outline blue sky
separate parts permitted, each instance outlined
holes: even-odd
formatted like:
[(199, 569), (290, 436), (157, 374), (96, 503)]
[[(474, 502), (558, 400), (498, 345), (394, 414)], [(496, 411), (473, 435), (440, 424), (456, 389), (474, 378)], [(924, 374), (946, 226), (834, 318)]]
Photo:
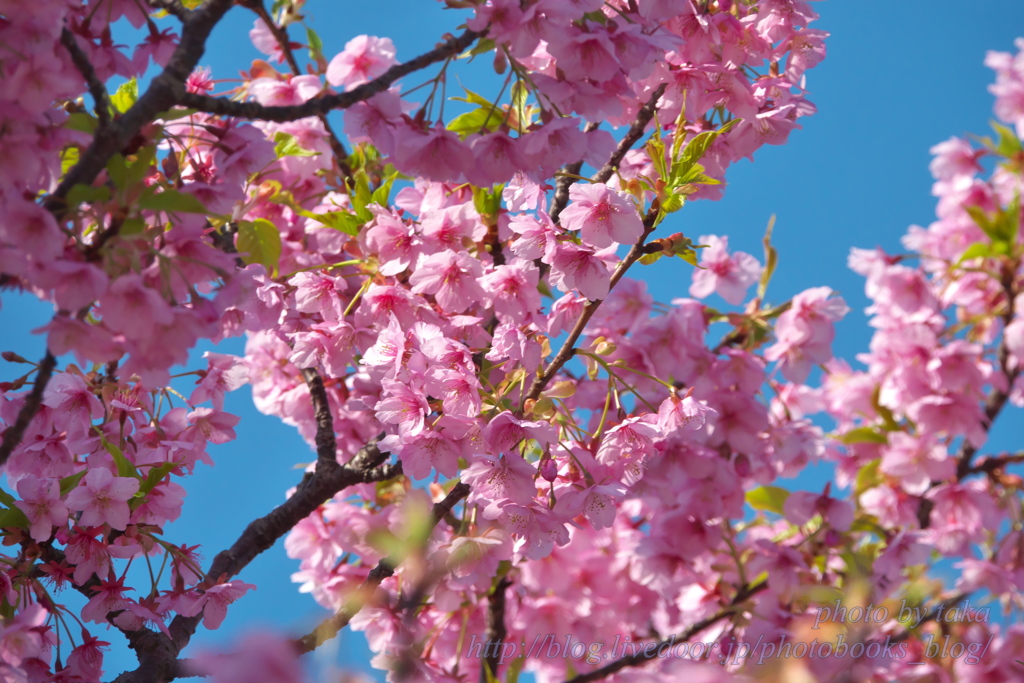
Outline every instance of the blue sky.
[[(910, 224), (928, 225), (934, 218), (928, 148), (952, 135), (985, 134), (992, 115), (992, 99), (986, 89), (993, 74), (981, 64), (987, 49), (1012, 51), (1014, 38), (1024, 34), (1024, 2), (1003, 0), (968, 5), (952, 1), (881, 3), (834, 0), (814, 3), (822, 18), (814, 26), (831, 32), (827, 59), (808, 74), (808, 86), (819, 113), (801, 120), (805, 129), (793, 132), (787, 145), (760, 149), (754, 163), (744, 161), (731, 168), (724, 200), (692, 203), (665, 223), (666, 233), (729, 234), (731, 247), (762, 257), (760, 240), (770, 215), (777, 214), (774, 241), (781, 260), (768, 297), (779, 302), (808, 287), (828, 285), (843, 295), (853, 310), (838, 327), (836, 355), (850, 359), (867, 348), (871, 332), (866, 324), (863, 280), (845, 267), (850, 246), (901, 251), (899, 239)], [(242, 416), (238, 441), (211, 450), (216, 467), (199, 466), (188, 484), (189, 495), (181, 518), (168, 528), (169, 540), (203, 544), (207, 561), (233, 541), (249, 521), (269, 510), (300, 477), (293, 464), (312, 459), (308, 448), (291, 429), (254, 411), (246, 388), (229, 397), (227, 409)], [(349, 38), (362, 33), (392, 37), (403, 60), (430, 49), (445, 31), (454, 31), (462, 16), (431, 0), (388, 0), (356, 3), (309, 0), (305, 9), (331, 57)], [(240, 577), (259, 588), (232, 607), (218, 632), (199, 631), (194, 645), (220, 643), (251, 627), (265, 626), (298, 635), (309, 630), (326, 613), (288, 579), (296, 567), (279, 544), (251, 564)], [(253, 16), (236, 7), (216, 30), (201, 64), (213, 66), (215, 79), (233, 77), (259, 55), (247, 40)], [(26, 332), (48, 321), (48, 307), (4, 291), (0, 313), (0, 347), (34, 359), (42, 356), (42, 341)], [(641, 272), (658, 301), (687, 295), (690, 271), (680, 260), (664, 260)], [(362, 635), (348, 632), (316, 658), (369, 672)], [(107, 677), (136, 663), (115, 630), (107, 638), (115, 643), (106, 661)], [(489, 70), (486, 61), (463, 73), (463, 82), (486, 94), (501, 84), (478, 85)], [(993, 448), (1009, 447), (1006, 416), (994, 431)], [(218, 350), (241, 353), (241, 342), (236, 339)]]

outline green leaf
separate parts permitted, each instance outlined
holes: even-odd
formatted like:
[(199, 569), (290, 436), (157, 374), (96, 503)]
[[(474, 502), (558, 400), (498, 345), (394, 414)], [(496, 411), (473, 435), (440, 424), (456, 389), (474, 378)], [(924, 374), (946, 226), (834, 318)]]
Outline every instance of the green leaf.
[(858, 495), (877, 486), (883, 482), (883, 478), (880, 472), (880, 468), (881, 458), (876, 458), (863, 466), (859, 469), (855, 478), (855, 482), (854, 493)]
[(765, 267), (762, 273), (758, 286), (757, 295), (759, 299), (763, 299), (768, 285), (777, 265), (777, 251), (771, 243), (771, 238), (776, 218), (774, 214), (770, 217), (763, 240), (765, 259)]
[(745, 499), (750, 506), (756, 509), (768, 511), (783, 515), (783, 507), (790, 494), (788, 490), (775, 486), (761, 486), (746, 493)]
[(995, 121), (991, 121), (991, 125), (993, 129), (998, 135), (999, 139), (998, 143), (993, 146), (993, 151), (1007, 158), (1011, 158), (1021, 153), (1024, 149), (1020, 140), (1012, 129)]
[(455, 117), (446, 125), (447, 129), (458, 134), (461, 140), (471, 135), (477, 133), (484, 129), (495, 131), (501, 124), (504, 114), (503, 110), (489, 103), (487, 105)]
[(463, 86), (466, 96), (464, 97), (454, 97), (448, 98), (454, 101), (460, 101), (475, 104), (481, 107), (490, 107), (493, 103), (489, 100)]
[(323, 54), (323, 45), (322, 41), (316, 32), (312, 28), (306, 27), (306, 35), (310, 58), (315, 61)]
[(880, 403), (880, 385), (875, 387), (872, 396), (872, 405), (876, 412), (883, 420), (883, 426), (888, 431), (900, 431), (901, 427), (896, 421), (893, 413), (888, 407), (884, 406)]
[(94, 203), (109, 201), (111, 197), (111, 191), (109, 187), (105, 185), (95, 187), (83, 184), (75, 184), (69, 191), (67, 197), (67, 202), (69, 207), (75, 207), (83, 203), (96, 204)]
[(505, 683), (518, 683), (520, 675), (526, 662), (525, 654), (512, 660), (509, 664), (505, 677)]
[(876, 428), (870, 427), (857, 427), (841, 435), (839, 438), (841, 442), (848, 445), (860, 443), (865, 443), (888, 444), (888, 434), (879, 432)]
[(992, 256), (992, 243), (976, 242), (968, 247), (957, 261), (957, 266), (966, 261), (976, 258), (986, 258)]
[(372, 194), (369, 183), (369, 179), (365, 171), (361, 170), (355, 173), (354, 178), (355, 179), (354, 192), (350, 192), (350, 197), (352, 201), (355, 216), (363, 223), (370, 221), (374, 218), (373, 214), (366, 208), (372, 200)]
[(674, 255), (679, 257), (691, 265), (698, 268), (702, 268), (698, 262), (696, 249), (708, 248), (708, 245), (695, 245), (690, 238), (683, 237), (676, 241), (673, 247), (673, 251)]
[(141, 148), (136, 152), (134, 161), (128, 166), (126, 180), (126, 187), (130, 187), (138, 184), (142, 182), (156, 162), (156, 145), (148, 145)]
[(121, 477), (126, 477), (141, 478), (135, 467), (124, 455), (120, 448), (103, 438), (101, 438), (102, 443), (113, 459), (117, 470), (117, 475)]
[(494, 185), (492, 189), (473, 187), (473, 195), (474, 207), (481, 216), (496, 215), (500, 212), (502, 200), (502, 193), (504, 185)]
[(163, 121), (171, 121), (198, 113), (198, 110), (193, 108), (186, 108), (176, 107), (160, 113), (154, 118)]
[(353, 236), (357, 236), (364, 222), (351, 212), (343, 210), (319, 214), (303, 210), (297, 210), (298, 214), (316, 221), (327, 227), (340, 231)]
[(291, 156), (306, 157), (316, 156), (320, 153), (305, 149), (299, 143), (296, 137), (288, 133), (279, 130), (274, 136), (275, 152), (278, 158), (282, 158)]
[(111, 181), (118, 190), (124, 190), (127, 184), (128, 170), (125, 157), (119, 153), (115, 153), (109, 158), (106, 168), (108, 176)]
[(661, 211), (665, 214), (673, 213), (679, 211), (683, 206), (685, 202), (685, 195), (674, 193), (665, 198), (661, 205)]
[(976, 206), (965, 206), (964, 208), (976, 223), (992, 241), (994, 245), (1000, 242), (1014, 243), (1018, 234), (1020, 221), (1020, 199), (1018, 195), (1005, 210), (1000, 210), (990, 217), (984, 210)]
[(190, 213), (209, 214), (208, 210), (194, 195), (167, 188), (157, 194), (151, 187), (140, 197), (137, 204), (139, 208), (156, 211)]
[(119, 236), (124, 237), (129, 237), (134, 235), (138, 235), (143, 233), (146, 227), (146, 223), (142, 218), (136, 217), (132, 217), (124, 220), (118, 233)]
[(62, 498), (66, 496), (77, 487), (82, 478), (84, 477), (88, 470), (83, 470), (77, 473), (60, 479), (60, 494)]
[(13, 507), (16, 499), (13, 495), (0, 488), (0, 503), (8, 507)]
[(138, 99), (138, 85), (136, 79), (132, 78), (120, 86), (117, 90), (111, 97), (111, 102), (118, 113), (125, 113), (133, 106)]
[(0, 528), (28, 528), (30, 525), (29, 521), (23, 512), (15, 506), (11, 508), (0, 510)]
[(477, 45), (459, 55), (456, 59), (463, 59), (485, 53), (495, 49), (495, 42), (489, 38), (482, 38)]
[(95, 132), (98, 127), (98, 120), (94, 117), (85, 113), (79, 112), (70, 114), (64, 125), (68, 129), (91, 134)]
[(61, 175), (66, 174), (71, 167), (78, 163), (80, 157), (80, 153), (78, 147), (66, 147), (61, 154)]
[(656, 126), (654, 135), (650, 138), (646, 144), (646, 148), (649, 156), (660, 179), (667, 182), (668, 178), (668, 166), (665, 157), (665, 145), (661, 138), (661, 131), (659, 126)]
[(258, 263), (263, 265), (268, 273), (276, 277), (282, 248), (280, 232), (275, 225), (268, 220), (260, 218), (253, 221), (239, 221), (236, 247), (244, 262), (248, 264)]
[(733, 119), (714, 131), (705, 131), (692, 138), (680, 152), (679, 148), (682, 138), (677, 138), (673, 146), (673, 160), (670, 185), (676, 187), (682, 184), (704, 182), (692, 179), (703, 176), (703, 168), (691, 175), (699, 161), (718, 137), (726, 132), (741, 119)]
[(137, 495), (145, 496), (157, 486), (169, 472), (177, 467), (179, 463), (171, 462), (167, 462), (150, 468), (146, 477), (141, 484)]
[(390, 175), (378, 188), (374, 190), (371, 196), (371, 202), (383, 207), (387, 207), (389, 203), (391, 189), (394, 181), (398, 178), (398, 173), (396, 172)]
[(661, 250), (650, 254), (646, 254), (640, 257), (639, 262), (643, 265), (650, 265), (658, 261), (664, 254)]

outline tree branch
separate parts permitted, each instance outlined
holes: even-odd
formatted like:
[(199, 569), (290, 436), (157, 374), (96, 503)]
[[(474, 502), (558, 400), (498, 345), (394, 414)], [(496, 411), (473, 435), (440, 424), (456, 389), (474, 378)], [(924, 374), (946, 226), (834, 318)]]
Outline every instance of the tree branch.
[[(365, 603), (360, 597), (372, 595), (383, 580), (392, 576), (400, 561), (392, 556), (383, 559), (372, 569), (356, 594), (357, 599), (351, 600), (334, 615), (324, 621), (310, 633), (294, 641), (295, 648), (301, 654), (310, 652), (337, 635), (362, 608)], [(459, 481), (444, 499), (433, 506), (431, 530), (447, 516), (456, 505), (470, 493), (470, 486)]]
[(98, 129), (89, 147), (82, 153), (78, 162), (66, 174), (55, 190), (46, 198), (44, 205), (60, 221), (69, 209), (66, 198), (71, 188), (78, 184), (90, 185), (105, 167), (110, 158), (124, 147), (143, 127), (154, 120), (162, 112), (177, 104), (185, 90), (183, 85), (205, 51), (205, 44), (214, 26), (234, 4), (234, 0), (207, 0), (200, 8), (185, 15), (181, 39), (164, 70), (154, 78), (149, 87), (130, 109), (107, 127)]
[[(401, 464), (381, 465), (386, 456), (377, 447), (378, 437), (369, 441), (347, 464), (323, 471), (319, 470), (306, 476), (289, 499), (263, 517), (250, 523), (233, 545), (215, 556), (207, 575), (213, 581), (234, 577), (257, 556), (269, 548), (299, 522), (340, 491), (355, 484), (386, 480), (401, 474)], [(179, 651), (187, 644), (199, 622), (199, 617), (184, 617), (178, 614), (169, 626), (175, 644)]]
[[(539, 370), (523, 400), (522, 407), (529, 400), (536, 400), (549, 382), (575, 353), (575, 345), (589, 321), (603, 300), (594, 300), (588, 302), (565, 342), (547, 367)], [(659, 212), (652, 206), (644, 220), (644, 232), (616, 268), (609, 282), (609, 292), (619, 282), (629, 268), (644, 255), (644, 241), (654, 230), (654, 223)]]
[(241, 102), (191, 93), (183, 93), (178, 104), (211, 114), (267, 121), (286, 122), (323, 114), (336, 109), (344, 109), (386, 90), (396, 81), (406, 75), (458, 54), (484, 34), (468, 30), (461, 35), (451, 39), (432, 50), (404, 63), (393, 66), (381, 76), (350, 91), (313, 98), (300, 105), (286, 106), (265, 106), (253, 101)]
[(964, 476), (972, 474), (982, 473), (990, 475), (1003, 468), (1008, 465), (1015, 464), (1024, 463), (1024, 452), (1021, 452), (1012, 454), (1008, 453), (1003, 453), (997, 456), (987, 456), (968, 468), (967, 469)]
[(767, 580), (750, 587), (744, 587), (728, 605), (714, 614), (696, 623), (681, 634), (672, 638), (659, 640), (654, 647), (646, 647), (641, 651), (618, 659), (605, 666), (590, 672), (569, 679), (564, 683), (587, 683), (600, 680), (625, 668), (644, 664), (652, 659), (658, 658), (657, 651), (658, 647), (668, 644), (674, 644), (686, 642), (707, 628), (737, 612), (737, 607), (744, 602), (767, 587)]
[[(266, 24), (278, 43), (287, 62), (294, 76), (302, 75), (302, 71), (291, 47), (286, 28), (278, 25), (273, 19), (261, 0), (253, 0), (252, 5), (246, 4)], [(341, 174), (346, 178), (353, 174), (348, 164), (348, 153), (328, 121), (326, 113), (321, 113), (317, 116), (321, 121), (327, 134), (328, 141)]]
[(620, 142), (615, 151), (606, 163), (597, 173), (594, 177), (595, 182), (606, 182), (618, 168), (625, 155), (643, 135), (647, 126), (653, 118), (657, 108), (657, 104), (666, 89), (666, 84), (662, 83), (653, 93), (648, 101), (638, 112), (630, 128)]
[[(605, 164), (593, 177), (594, 182), (603, 183), (609, 180), (618, 167), (625, 155), (643, 135), (657, 108), (657, 104), (666, 89), (666, 84), (661, 84), (654, 92), (649, 100), (641, 107), (629, 129)], [(579, 181), (569, 176), (560, 176), (557, 181), (555, 194), (549, 214), (553, 222), (557, 222), (560, 214), (568, 204), (570, 186)], [(578, 162), (565, 167), (562, 171), (578, 175), (583, 163)], [(597, 129), (598, 125), (588, 123), (586, 131)]]
[(48, 351), (39, 364), (33, 388), (17, 415), (15, 422), (4, 430), (2, 443), (0, 443), (0, 467), (4, 466), (14, 449), (20, 442), (31, 421), (41, 408), (43, 394), (58, 360)]
[(73, 34), (68, 28), (64, 27), (61, 32), (60, 41), (70, 54), (73, 63), (83, 77), (94, 100), (94, 109), (101, 128), (108, 126), (111, 121), (112, 104), (108, 93), (104, 85), (98, 77), (93, 66), (86, 55), (78, 44)]
[(315, 438), (317, 454), (317, 471), (328, 471), (339, 466), (337, 460), (337, 444), (333, 424), (333, 420), (324, 383), (322, 378), (315, 368), (307, 368), (302, 370), (303, 377), (307, 384), (313, 402), (317, 427)]
[(480, 683), (487, 683), (491, 680), (496, 680), (501, 657), (499, 644), (503, 642), (507, 635), (505, 619), (506, 589), (511, 585), (511, 581), (506, 577), (502, 577), (494, 587), (488, 598), (488, 611), (486, 617), (486, 632), (484, 640), (488, 645), (488, 653), (481, 664)]

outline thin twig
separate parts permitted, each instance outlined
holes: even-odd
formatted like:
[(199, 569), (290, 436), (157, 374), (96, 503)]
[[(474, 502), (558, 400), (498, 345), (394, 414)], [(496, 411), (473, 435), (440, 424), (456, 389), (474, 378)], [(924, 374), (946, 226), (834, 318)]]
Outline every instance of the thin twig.
[(643, 135), (647, 126), (653, 118), (657, 108), (657, 104), (666, 89), (666, 84), (662, 83), (653, 93), (651, 97), (638, 112), (630, 128), (620, 142), (615, 151), (606, 163), (594, 176), (594, 182), (606, 182), (618, 168), (625, 155)]
[[(286, 28), (278, 25), (267, 10), (264, 3), (259, 0), (247, 6), (251, 8), (268, 27), (278, 43), (286, 61), (294, 76), (302, 76), (302, 71), (291, 47)], [(348, 162), (348, 153), (328, 121), (326, 113), (321, 113), (317, 115), (321, 121), (327, 134), (328, 141), (340, 172), (345, 179), (353, 174)]]
[[(588, 302), (569, 335), (556, 355), (546, 367), (539, 369), (521, 405), (525, 406), (526, 400), (536, 400), (550, 381), (575, 353), (575, 345), (589, 321), (603, 300), (594, 300)], [(616, 268), (609, 282), (609, 292), (619, 282), (629, 268), (643, 256), (644, 240), (654, 231), (654, 223), (658, 212), (652, 208), (644, 219), (644, 232)]]
[(1004, 467), (1011, 464), (1015, 464), (1024, 463), (1024, 453), (1017, 453), (1013, 454), (1006, 453), (996, 456), (987, 456), (965, 470), (965, 475), (980, 473), (991, 474)]
[[(966, 599), (970, 596), (971, 592), (964, 592), (942, 601), (917, 623), (914, 628), (938, 619), (940, 612), (948, 609), (953, 606), (958, 604)], [(897, 643), (905, 641), (912, 633), (912, 629), (904, 629), (901, 633), (889, 637), (888, 642)]]
[(459, 36), (451, 39), (432, 50), (404, 63), (393, 66), (379, 77), (344, 93), (336, 93), (313, 98), (300, 105), (284, 106), (265, 106), (253, 101), (242, 102), (185, 92), (178, 101), (181, 105), (211, 114), (267, 121), (286, 122), (350, 107), (388, 89), (393, 83), (404, 76), (454, 56), (469, 46), (484, 34), (468, 30)]
[(79, 160), (66, 174), (55, 190), (45, 200), (45, 206), (60, 222), (69, 210), (65, 199), (71, 188), (79, 184), (90, 185), (105, 168), (111, 157), (125, 147), (128, 142), (160, 114), (177, 104), (185, 90), (184, 84), (204, 52), (206, 42), (215, 25), (234, 4), (234, 0), (207, 0), (200, 8), (189, 13), (183, 27), (181, 40), (162, 72), (155, 77), (146, 91), (131, 108), (108, 126), (98, 129), (89, 146), (80, 156)]

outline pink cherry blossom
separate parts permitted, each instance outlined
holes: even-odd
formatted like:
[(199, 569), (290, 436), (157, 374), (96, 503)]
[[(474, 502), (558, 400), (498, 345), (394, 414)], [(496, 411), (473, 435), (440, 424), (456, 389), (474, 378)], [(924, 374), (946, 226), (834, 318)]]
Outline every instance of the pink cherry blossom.
[(413, 292), (433, 294), (438, 303), (445, 311), (453, 313), (464, 311), (472, 305), (485, 297), (479, 282), (482, 271), (480, 263), (464, 252), (448, 250), (423, 258), (419, 263), (416, 271), (410, 278)]
[(87, 526), (109, 524), (113, 529), (124, 530), (128, 523), (130, 510), (127, 502), (139, 489), (139, 481), (133, 478), (115, 476), (105, 468), (98, 467), (89, 470), (79, 485), (67, 495), (66, 504), (72, 510), (81, 511), (80, 524)]
[(391, 66), (397, 63), (395, 46), (389, 38), (363, 35), (354, 38), (347, 42), (344, 50), (333, 58), (328, 65), (326, 74), (328, 83), (334, 86), (343, 86), (349, 90), (381, 75)]
[(60, 486), (56, 480), (42, 480), (30, 474), (18, 482), (17, 489), (21, 500), (15, 502), (18, 508), (28, 517), (30, 524), (29, 531), (32, 538), (37, 541), (42, 542), (49, 540), (52, 535), (53, 527), (63, 527), (68, 519), (68, 509), (60, 497)]
[(561, 222), (566, 229), (573, 230), (579, 229), (584, 242), (598, 248), (609, 247), (613, 242), (632, 245), (643, 235), (643, 223), (633, 203), (622, 194), (600, 184), (576, 183), (569, 188), (569, 197), (572, 202), (561, 214)]
[(701, 249), (700, 269), (694, 271), (690, 294), (698, 298), (704, 298), (715, 292), (728, 303), (736, 305), (742, 302), (748, 288), (757, 281), (761, 273), (761, 266), (754, 257), (743, 252), (736, 252), (730, 256), (728, 252), (728, 238), (711, 235), (701, 235), (696, 243), (709, 246), (705, 249)]

